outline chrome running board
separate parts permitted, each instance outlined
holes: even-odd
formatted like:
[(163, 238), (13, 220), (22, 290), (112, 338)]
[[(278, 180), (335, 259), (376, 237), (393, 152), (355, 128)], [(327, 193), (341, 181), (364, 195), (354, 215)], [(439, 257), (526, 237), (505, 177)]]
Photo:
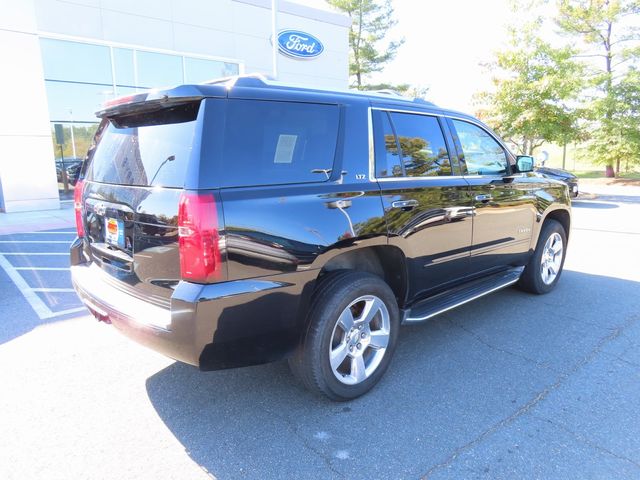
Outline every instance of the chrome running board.
[(501, 272), (482, 279), (476, 280), (426, 299), (416, 304), (407, 312), (402, 323), (407, 324), (415, 323), (425, 321), (433, 317), (484, 296), (509, 286), (517, 282), (522, 274), (524, 267), (516, 267), (505, 271)]

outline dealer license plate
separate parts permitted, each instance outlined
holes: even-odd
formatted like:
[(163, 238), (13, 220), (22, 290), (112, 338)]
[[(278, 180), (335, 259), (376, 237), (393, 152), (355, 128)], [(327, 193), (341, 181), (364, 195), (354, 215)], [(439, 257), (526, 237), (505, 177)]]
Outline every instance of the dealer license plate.
[(109, 244), (123, 248), (125, 247), (124, 234), (124, 222), (121, 220), (113, 218), (105, 218), (105, 242)]

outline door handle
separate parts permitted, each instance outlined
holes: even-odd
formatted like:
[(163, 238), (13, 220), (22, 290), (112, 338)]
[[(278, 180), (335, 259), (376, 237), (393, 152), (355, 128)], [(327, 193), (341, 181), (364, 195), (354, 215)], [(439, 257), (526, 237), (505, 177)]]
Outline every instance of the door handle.
[(491, 200), (492, 199), (492, 195), (488, 194), (480, 194), (475, 196), (475, 200), (481, 202), (487, 202)]
[(403, 210), (408, 211), (418, 206), (419, 204), (417, 200), (413, 200), (395, 201), (391, 203), (392, 208), (398, 208)]

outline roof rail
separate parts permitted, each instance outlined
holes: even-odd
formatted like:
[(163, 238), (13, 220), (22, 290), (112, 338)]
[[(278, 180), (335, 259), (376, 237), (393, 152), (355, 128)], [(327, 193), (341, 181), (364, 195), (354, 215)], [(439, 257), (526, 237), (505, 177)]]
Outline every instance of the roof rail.
[(252, 73), (250, 74), (244, 74), (217, 78), (201, 82), (201, 84), (211, 85), (222, 84), (226, 84), (228, 88), (230, 88), (236, 85), (241, 86), (255, 86), (257, 82), (262, 85), (268, 84), (270, 80), (267, 76), (257, 73)]
[(374, 93), (378, 94), (391, 96), (406, 100), (411, 101), (429, 106), (437, 107), (434, 103), (426, 100), (422, 98), (415, 98), (411, 99), (411, 98), (404, 95), (396, 90), (390, 89), (379, 89), (375, 90), (366, 90), (361, 92), (366, 93)]
[[(244, 74), (217, 78), (199, 83), (202, 85), (224, 85), (228, 90), (235, 86), (244, 87), (263, 87), (267, 86), (314, 89), (311, 87), (306, 87), (282, 82), (275, 80), (268, 75), (257, 73)], [(395, 97), (396, 99), (423, 104), (424, 105), (436, 107), (434, 103), (428, 101), (421, 98), (411, 98), (402, 94), (398, 90), (388, 89), (364, 90), (347, 89), (344, 93), (364, 95), (378, 95), (382, 97)]]
[(386, 95), (394, 96), (403, 98), (407, 98), (399, 92), (395, 90), (391, 89), (378, 89), (376, 90), (368, 90), (368, 92), (371, 92)]
[(436, 107), (436, 104), (432, 102), (426, 100), (422, 98), (414, 98), (412, 102), (419, 103), (430, 106)]

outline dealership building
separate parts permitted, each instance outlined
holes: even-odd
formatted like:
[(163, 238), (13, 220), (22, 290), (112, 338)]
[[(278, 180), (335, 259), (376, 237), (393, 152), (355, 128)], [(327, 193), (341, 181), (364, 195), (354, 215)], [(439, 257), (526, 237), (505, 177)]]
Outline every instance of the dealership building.
[(0, 0), (0, 103), (0, 212), (56, 209), (70, 194), (64, 191), (62, 170), (84, 156), (97, 122), (94, 112), (105, 102), (115, 97), (143, 91), (153, 87), (202, 82), (225, 76), (252, 73), (272, 74), (275, 66), (278, 81), (316, 87), (343, 89), (348, 87), (348, 34), (350, 23), (349, 16), (288, 1), (278, 0), (275, 21), (279, 51), (273, 56), (272, 41), (272, 0)]

